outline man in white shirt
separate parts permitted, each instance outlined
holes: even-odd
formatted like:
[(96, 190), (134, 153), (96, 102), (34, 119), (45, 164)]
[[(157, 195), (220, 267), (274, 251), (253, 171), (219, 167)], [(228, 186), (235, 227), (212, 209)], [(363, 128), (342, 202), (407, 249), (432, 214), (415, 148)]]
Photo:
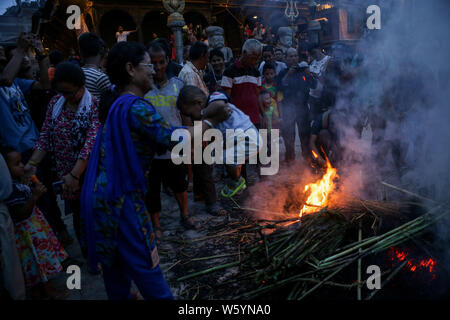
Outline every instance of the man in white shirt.
[(117, 42), (127, 41), (127, 39), (128, 35), (137, 31), (137, 29), (135, 30), (128, 31), (124, 31), (122, 26), (119, 26), (118, 29), (117, 33), (116, 31), (116, 36)]

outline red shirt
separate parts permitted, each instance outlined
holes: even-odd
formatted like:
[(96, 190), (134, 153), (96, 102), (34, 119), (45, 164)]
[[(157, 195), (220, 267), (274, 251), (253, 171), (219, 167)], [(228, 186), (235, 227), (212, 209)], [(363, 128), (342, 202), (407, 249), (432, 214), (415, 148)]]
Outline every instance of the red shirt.
[(232, 103), (249, 116), (252, 123), (256, 125), (260, 123), (259, 101), (258, 97), (259, 91), (261, 88), (261, 77), (259, 71), (254, 67), (249, 68), (242, 65), (238, 59), (237, 61), (226, 69), (223, 75), (221, 86), (226, 89), (231, 89), (231, 95)]

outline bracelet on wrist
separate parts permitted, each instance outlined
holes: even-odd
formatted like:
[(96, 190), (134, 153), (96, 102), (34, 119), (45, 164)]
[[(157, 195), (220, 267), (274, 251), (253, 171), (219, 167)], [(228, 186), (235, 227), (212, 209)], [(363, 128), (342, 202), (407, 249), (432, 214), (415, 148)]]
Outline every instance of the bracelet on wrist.
[(73, 172), (68, 173), (70, 174), (70, 176), (76, 180), (79, 180), (79, 177), (78, 177), (73, 174), (71, 173)]

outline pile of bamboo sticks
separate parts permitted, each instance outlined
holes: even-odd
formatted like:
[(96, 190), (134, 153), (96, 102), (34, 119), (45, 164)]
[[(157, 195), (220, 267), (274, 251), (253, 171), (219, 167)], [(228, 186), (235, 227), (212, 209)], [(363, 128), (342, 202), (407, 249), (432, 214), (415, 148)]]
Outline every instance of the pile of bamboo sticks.
[[(361, 259), (379, 253), (404, 242), (415, 238), (432, 226), (435, 222), (450, 213), (450, 207), (443, 205), (436, 205), (426, 213), (412, 220), (379, 235), (374, 235), (364, 239), (357, 239), (349, 245), (346, 235), (349, 228), (354, 228), (358, 222), (361, 228), (361, 220), (356, 220), (354, 216), (360, 216), (360, 207), (353, 216), (348, 214), (351, 208), (340, 208), (340, 210), (324, 208), (317, 213), (305, 216), (301, 219), (291, 219), (289, 226), (281, 227), (286, 221), (272, 221), (261, 225), (253, 224), (251, 229), (259, 234), (259, 240), (241, 249), (241, 254), (238, 261), (233, 261), (182, 277), (177, 280), (183, 281), (232, 267), (239, 266), (240, 274), (234, 278), (231, 282), (245, 281), (246, 285), (241, 287), (251, 288), (247, 291), (238, 293), (235, 297), (239, 299), (250, 299), (266, 297), (267, 294), (275, 294), (280, 298), (300, 300), (312, 295), (316, 290), (325, 285), (346, 288), (361, 287), (363, 283), (337, 283), (332, 281), (335, 276), (351, 265), (360, 265)], [(394, 209), (397, 205), (386, 203), (373, 203), (361, 205), (367, 208), (377, 208), (378, 218), (383, 214), (382, 206)], [(404, 265), (392, 271), (386, 279), (391, 279)], [(267, 227), (277, 230), (269, 235), (262, 232)], [(365, 298), (370, 299), (376, 292)], [(360, 299), (360, 290), (357, 297)]]

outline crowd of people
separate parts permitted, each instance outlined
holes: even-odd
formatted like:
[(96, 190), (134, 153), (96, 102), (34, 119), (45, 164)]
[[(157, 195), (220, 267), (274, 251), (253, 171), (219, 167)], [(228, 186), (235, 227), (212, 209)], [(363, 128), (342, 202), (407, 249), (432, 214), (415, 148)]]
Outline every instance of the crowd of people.
[(126, 41), (127, 32), (120, 28), (117, 33), (117, 43), (111, 48), (95, 33), (84, 33), (78, 39), (79, 56), (75, 51), (67, 58), (56, 49), (45, 55), (41, 40), (36, 35), (22, 34), (14, 47), (0, 48), (0, 137), (1, 147), (0, 168), (0, 205), (1, 283), (2, 295), (15, 299), (56, 297), (57, 293), (48, 284), (48, 280), (69, 265), (83, 263), (70, 257), (65, 248), (74, 241), (66, 229), (57, 197), (63, 200), (65, 214), (72, 214), (76, 239), (88, 264), (89, 273), (103, 275), (107, 294), (110, 299), (128, 299), (132, 279), (145, 299), (173, 299), (172, 295), (160, 269), (157, 248), (162, 238), (164, 226), (159, 218), (163, 211), (160, 193), (164, 190), (174, 198), (180, 213), (180, 222), (186, 229), (197, 229), (201, 227), (189, 211), (188, 193), (192, 192), (194, 201), (204, 201), (206, 211), (213, 216), (227, 216), (218, 195), (225, 198), (233, 197), (247, 188), (247, 166), (242, 164), (215, 166), (228, 179), (223, 189), (217, 191), (212, 164), (174, 164), (170, 150), (178, 143), (170, 138), (177, 128), (184, 128), (194, 135), (194, 121), (201, 121), (202, 132), (213, 127), (225, 134), (227, 129), (253, 130), (257, 139), (245, 139), (245, 148), (224, 149), (224, 158), (241, 156), (248, 160), (253, 157), (260, 144), (258, 129), (280, 129), (286, 150), (284, 162), (289, 165), (295, 161), (296, 125), (300, 136), (303, 161), (325, 164), (325, 154), (335, 159), (336, 134), (332, 129), (332, 107), (344, 73), (341, 65), (317, 46), (310, 46), (306, 58), (295, 47), (284, 52), (266, 40), (270, 31), (259, 25), (248, 36), (238, 58), (226, 63), (222, 51), (210, 49), (204, 41), (190, 41), (184, 52), (185, 61), (181, 65), (172, 60), (173, 48), (167, 39), (157, 37), (147, 45)]

